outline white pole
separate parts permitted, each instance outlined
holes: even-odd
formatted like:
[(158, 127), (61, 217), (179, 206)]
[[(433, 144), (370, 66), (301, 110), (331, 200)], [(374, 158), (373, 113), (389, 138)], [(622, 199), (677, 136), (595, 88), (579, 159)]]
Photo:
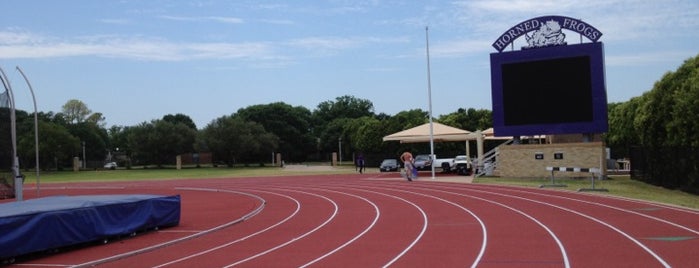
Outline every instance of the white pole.
[(33, 89), (33, 88), (28, 79), (24, 73), (17, 65), (16, 68), (25, 80), (30, 90), (32, 97), (35, 111), (34, 115), (35, 137), (35, 167), (37, 184), (36, 185), (36, 189), (37, 197), (40, 196), (40, 180), (39, 145), (38, 119), (38, 112), (35, 95)]
[(15, 197), (17, 201), (23, 201), (23, 181), (20, 175), (19, 170), (19, 163), (17, 155), (16, 136), (16, 128), (15, 105), (14, 97), (12, 91), (10, 82), (7, 77), (3, 69), (0, 67), (0, 78), (2, 79), (3, 85), (8, 92), (10, 111), (10, 119), (11, 123), (10, 128), (11, 132), (12, 152), (13, 161), (12, 168), (14, 179)]
[[(429, 123), (430, 145), (430, 153), (431, 161), (434, 161), (435, 156), (434, 153), (434, 143), (433, 130), (432, 109), (431, 86), (431, 82), (429, 49), (428, 27), (426, 25), (425, 29), (426, 45), (427, 67), (427, 74), (428, 98), (429, 106), (428, 104), (429, 110)], [(431, 173), (432, 179), (435, 179), (435, 169), (434, 165), (431, 165)]]

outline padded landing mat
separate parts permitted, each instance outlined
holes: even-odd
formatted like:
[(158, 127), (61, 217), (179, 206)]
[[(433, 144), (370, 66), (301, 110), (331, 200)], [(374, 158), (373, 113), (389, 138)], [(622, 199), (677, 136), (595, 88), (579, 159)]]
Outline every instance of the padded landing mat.
[(9, 203), (0, 204), (0, 258), (12, 257), (46, 250), (95, 241), (112, 237), (125, 235), (158, 227), (175, 226), (179, 224), (181, 209), (180, 196), (140, 195), (87, 195), (83, 196), (56, 196)]

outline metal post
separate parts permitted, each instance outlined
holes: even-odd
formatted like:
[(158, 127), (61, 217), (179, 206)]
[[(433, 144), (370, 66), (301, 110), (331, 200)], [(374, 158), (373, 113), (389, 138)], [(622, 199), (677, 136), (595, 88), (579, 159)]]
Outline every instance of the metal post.
[(10, 128), (11, 132), (12, 152), (13, 163), (12, 166), (12, 171), (14, 179), (15, 197), (17, 201), (23, 201), (23, 179), (20, 173), (18, 157), (17, 156), (17, 145), (16, 126), (15, 107), (15, 103), (13, 94), (10, 82), (7, 77), (3, 69), (0, 67), (0, 78), (4, 86), (8, 93), (10, 110), (10, 122), (11, 120)]
[(16, 68), (25, 80), (28, 86), (32, 96), (34, 107), (34, 117), (35, 139), (35, 163), (36, 181), (37, 179), (36, 186), (36, 191), (37, 197), (40, 196), (40, 171), (39, 143), (38, 120), (38, 112), (36, 100), (32, 85), (31, 84), (26, 76), (19, 66), (16, 66)]
[(338, 138), (339, 156), (339, 162), (338, 166), (341, 165), (342, 161), (342, 146), (341, 148), (342, 141), (342, 137), (340, 137)]
[(83, 161), (83, 168), (86, 168), (86, 160), (85, 147), (85, 143), (86, 142), (82, 141), (82, 145)]

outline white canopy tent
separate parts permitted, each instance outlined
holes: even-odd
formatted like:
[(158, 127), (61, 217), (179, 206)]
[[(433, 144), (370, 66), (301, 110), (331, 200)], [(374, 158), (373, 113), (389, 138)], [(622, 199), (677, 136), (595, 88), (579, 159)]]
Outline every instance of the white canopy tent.
[[(433, 139), (435, 142), (458, 141), (476, 140), (479, 134), (434, 122), (433, 125)], [(430, 142), (430, 134), (429, 123), (427, 123), (422, 125), (405, 130), (383, 137), (383, 141), (399, 141), (402, 143), (413, 143)]]
[(478, 152), (477, 152), (479, 163), (482, 163), (483, 157), (483, 144), (484, 136), (480, 131), (472, 132), (434, 122), (433, 121), (432, 126), (433, 131), (431, 136), (430, 133), (430, 123), (428, 123), (408, 129), (383, 137), (383, 141), (399, 141), (402, 143), (413, 143), (430, 142), (431, 139), (436, 142), (462, 141), (466, 141), (466, 154), (470, 156), (469, 141), (476, 140), (477, 144)]

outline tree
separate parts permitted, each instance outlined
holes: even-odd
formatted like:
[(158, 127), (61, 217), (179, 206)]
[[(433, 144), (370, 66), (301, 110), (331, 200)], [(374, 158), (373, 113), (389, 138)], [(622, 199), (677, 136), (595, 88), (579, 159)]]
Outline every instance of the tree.
[(196, 124), (194, 122), (189, 116), (182, 114), (179, 113), (174, 115), (170, 114), (166, 115), (161, 119), (164, 121), (169, 122), (175, 124), (180, 123), (192, 129), (197, 130)]
[(699, 56), (688, 60), (674, 72), (670, 72), (664, 75), (662, 79), (656, 83), (651, 91), (643, 95), (645, 101), (639, 110), (637, 125), (641, 131), (641, 142), (647, 146), (688, 146), (699, 147), (699, 136), (695, 134), (699, 129), (699, 79)]
[(350, 124), (351, 130), (349, 135), (352, 147), (357, 151), (367, 153), (382, 153), (384, 146), (382, 139), (386, 134), (382, 127), (382, 122), (376, 118), (370, 117), (363, 117), (356, 119)]
[[(40, 138), (39, 147), (40, 154), (39, 165), (45, 169), (49, 167), (54, 167), (58, 170), (65, 166), (70, 166), (72, 163), (72, 158), (80, 149), (80, 140), (74, 136), (62, 125), (51, 122), (39, 121), (38, 126)], [(25, 133), (19, 137), (18, 144), (18, 149), (25, 167), (33, 167), (35, 162), (35, 144), (33, 122), (31, 122), (31, 128), (23, 127)]]
[(223, 162), (232, 167), (238, 160), (255, 158), (277, 149), (279, 138), (273, 134), (265, 131), (261, 124), (254, 122), (246, 122), (241, 117), (235, 116), (223, 116), (213, 121), (202, 130), (202, 139), (206, 142), (212, 153), (215, 161)]
[(319, 103), (313, 113), (315, 123), (320, 124), (327, 123), (338, 118), (359, 118), (365, 116), (374, 116), (374, 109), (373, 104), (371, 101), (364, 99), (360, 99), (353, 96), (345, 95), (346, 96), (337, 97), (335, 101), (326, 101)]
[(440, 116), (437, 121), (446, 125), (470, 131), (483, 130), (492, 127), (492, 111), (483, 109), (478, 110), (473, 108), (466, 109), (460, 108), (457, 111), (449, 114)]
[(155, 121), (155, 138), (158, 140), (153, 142), (157, 144), (160, 163), (166, 163), (174, 161), (177, 155), (193, 152), (197, 134), (197, 131), (186, 124), (182, 123), (175, 123), (162, 120)]
[(131, 128), (122, 126), (114, 125), (107, 130), (109, 143), (107, 145), (107, 149), (111, 151), (128, 151), (128, 130)]
[[(68, 131), (75, 137), (79, 139), (79, 148), (84, 145), (85, 153), (85, 159), (88, 163), (92, 163), (91, 167), (96, 167), (98, 161), (101, 167), (107, 154), (108, 135), (106, 130), (86, 121), (81, 123), (71, 124), (67, 126)], [(80, 149), (72, 153), (74, 155), (83, 158), (82, 150)]]
[[(272, 133), (279, 138), (278, 151), (282, 153), (287, 161), (301, 162), (314, 152), (315, 145), (315, 140), (310, 132), (312, 128), (311, 121), (311, 112), (306, 108), (299, 106), (294, 107), (288, 104), (281, 102), (278, 102), (265, 105), (255, 105), (239, 109), (235, 115), (244, 121), (251, 122), (255, 122), (261, 125), (266, 132)], [(272, 153), (272, 150), (266, 153)]]
[[(313, 134), (320, 139), (320, 147), (326, 152), (337, 151), (337, 146), (331, 145), (337, 143), (337, 137), (330, 137), (330, 132), (338, 136), (337, 130), (331, 129), (333, 121), (345, 119), (354, 119), (366, 116), (374, 116), (374, 110), (373, 103), (369, 100), (357, 98), (353, 96), (346, 95), (335, 98), (335, 101), (326, 101), (319, 103), (313, 113)], [(326, 151), (334, 146), (334, 150)]]
[(174, 163), (175, 159), (177, 155), (189, 152), (193, 152), (193, 147), (196, 140), (197, 132), (184, 124), (168, 122), (161, 120), (154, 120), (150, 122), (144, 122), (139, 125), (129, 129), (127, 138), (128, 144), (128, 148), (131, 152), (133, 160), (140, 164), (147, 164), (151, 163), (161, 167), (165, 164)]
[(661, 185), (670, 188), (679, 188), (690, 192), (699, 193), (699, 135), (696, 134), (699, 129), (699, 56), (687, 60), (674, 72), (670, 72), (664, 75), (662, 79), (656, 83), (651, 91), (644, 94), (634, 121), (634, 128), (639, 135), (639, 139), (643, 150), (636, 159), (632, 159), (632, 165), (644, 167), (642, 174), (637, 178), (651, 183)]
[(157, 154), (157, 145), (152, 141), (156, 140), (154, 136), (155, 131), (153, 122), (142, 122), (141, 124), (128, 128), (127, 141), (129, 151), (127, 151), (129, 154), (133, 164), (141, 165), (145, 165), (149, 163), (154, 163), (158, 160), (155, 159)]
[[(342, 143), (343, 148), (348, 148), (347, 144), (351, 144), (347, 131), (349, 125), (352, 119), (346, 118), (338, 118), (329, 122), (324, 129), (324, 131), (318, 136), (319, 140), (320, 146), (321, 151), (326, 152), (339, 152), (339, 147)], [(343, 155), (347, 154), (351, 152), (351, 148), (343, 150)], [(344, 156), (343, 159), (347, 159)]]
[(97, 112), (89, 115), (85, 120), (85, 122), (92, 124), (101, 128), (105, 128), (105, 118), (102, 113)]
[(80, 123), (86, 120), (87, 118), (92, 112), (87, 106), (86, 104), (79, 100), (75, 99), (71, 99), (65, 103), (62, 107), (62, 113), (66, 116), (67, 122), (72, 123)]
[(414, 109), (406, 111), (402, 111), (393, 116), (389, 119), (387, 123), (384, 127), (388, 134), (394, 133), (400, 131), (421, 125), (427, 123), (428, 119), (429, 113), (420, 109)]
[(639, 129), (635, 126), (635, 119), (641, 104), (643, 101), (643, 97), (636, 97), (624, 103), (610, 103), (608, 106), (608, 115), (609, 129), (604, 137), (608, 147), (610, 147), (612, 155), (611, 158), (617, 158), (628, 157), (630, 147), (640, 145), (640, 141), (638, 133)]

